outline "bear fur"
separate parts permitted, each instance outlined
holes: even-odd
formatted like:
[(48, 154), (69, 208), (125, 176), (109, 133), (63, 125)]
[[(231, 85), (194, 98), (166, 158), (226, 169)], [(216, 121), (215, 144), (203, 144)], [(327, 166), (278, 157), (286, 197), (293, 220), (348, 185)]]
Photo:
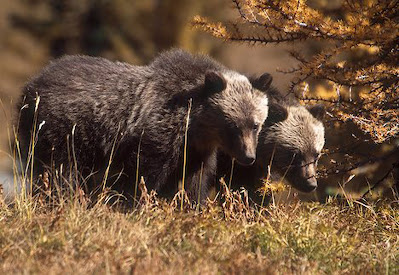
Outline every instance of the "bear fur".
[[(232, 187), (235, 188), (244, 187), (249, 193), (252, 200), (259, 203), (261, 194), (257, 192), (262, 185), (268, 173), (268, 167), (271, 163), (271, 175), (273, 180), (284, 178), (296, 189), (303, 192), (312, 192), (317, 186), (316, 173), (318, 160), (325, 142), (324, 135), (324, 127), (322, 121), (324, 109), (321, 105), (307, 106), (300, 105), (298, 101), (290, 96), (283, 95), (276, 89), (272, 87), (262, 87), (262, 83), (259, 83), (257, 79), (251, 79), (251, 82), (254, 87), (262, 90), (266, 90), (269, 97), (269, 114), (260, 133), (257, 149), (257, 156), (256, 161), (253, 166), (244, 167), (236, 163), (233, 168)], [(230, 179), (231, 167), (231, 158), (220, 152), (218, 167), (218, 177), (225, 177), (227, 183)]]
[[(147, 188), (155, 190), (162, 195), (174, 194), (182, 177), (185, 131), (190, 101), (191, 105), (187, 136), (188, 144), (185, 187), (191, 199), (197, 199), (199, 194), (202, 201), (206, 198), (210, 179), (215, 178), (217, 150), (221, 150), (243, 164), (251, 164), (255, 160), (258, 135), (268, 113), (268, 99), (265, 93), (253, 88), (247, 77), (225, 67), (207, 56), (190, 54), (181, 50), (171, 50), (161, 54), (147, 66), (136, 66), (120, 62), (113, 62), (103, 58), (84, 56), (67, 56), (53, 62), (25, 86), (20, 107), (21, 116), (19, 129), (21, 142), (28, 149), (33, 127), (38, 135), (34, 156), (41, 165), (36, 167), (36, 176), (50, 167), (70, 167), (71, 163), (82, 179), (92, 174), (99, 174), (101, 179), (109, 160), (112, 159), (111, 170), (114, 177), (113, 187), (128, 196), (132, 196), (137, 166), (146, 183)], [(86, 189), (91, 192), (102, 184), (98, 181)], [(267, 86), (271, 79), (266, 76), (262, 81)], [(34, 103), (40, 98), (36, 115)], [(201, 188), (197, 185), (202, 175)]]

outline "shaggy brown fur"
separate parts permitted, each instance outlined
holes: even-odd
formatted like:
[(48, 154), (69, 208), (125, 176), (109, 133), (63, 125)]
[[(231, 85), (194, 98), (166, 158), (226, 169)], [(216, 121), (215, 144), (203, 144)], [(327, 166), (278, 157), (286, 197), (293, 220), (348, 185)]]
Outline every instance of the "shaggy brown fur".
[[(242, 186), (249, 190), (251, 196), (256, 202), (260, 198), (254, 193), (262, 186), (262, 181), (267, 175), (268, 171), (268, 167), (272, 158), (271, 169), (272, 175), (274, 179), (278, 178), (285, 175), (285, 179), (294, 187), (299, 190), (305, 192), (313, 191), (317, 186), (316, 173), (317, 163), (324, 145), (324, 128), (321, 121), (325, 109), (318, 105), (305, 107), (300, 105), (296, 100), (291, 97), (284, 96), (277, 90), (273, 88), (268, 88), (267, 90), (269, 97), (269, 115), (261, 131), (257, 148), (257, 158), (254, 165), (247, 167), (243, 167), (236, 163), (233, 171), (232, 186), (235, 188)], [(218, 161), (218, 177), (229, 177), (231, 169), (231, 159), (222, 153)], [(260, 89), (265, 89), (255, 80), (251, 80), (253, 86)]]
[[(191, 198), (196, 199), (199, 191), (202, 198), (206, 198), (209, 178), (214, 178), (216, 163), (216, 153), (219, 148), (243, 164), (251, 164), (255, 159), (258, 134), (268, 112), (268, 101), (266, 95), (252, 87), (247, 78), (227, 68), (206, 56), (194, 56), (181, 50), (174, 50), (161, 54), (148, 66), (133, 66), (129, 64), (89, 56), (67, 56), (51, 63), (35, 78), (28, 83), (24, 89), (24, 101), (20, 104), (21, 110), (20, 138), (26, 149), (29, 145), (36, 97), (41, 97), (37, 115), (37, 125), (41, 125), (35, 151), (37, 160), (48, 167), (54, 161), (53, 167), (58, 167), (62, 164), (67, 167), (76, 160), (80, 175), (85, 178), (92, 172), (102, 175), (113, 151), (111, 168), (114, 174), (122, 172), (116, 188), (128, 195), (132, 195), (136, 171), (139, 142), (141, 147), (139, 158), (139, 175), (143, 176), (148, 187), (164, 194), (175, 192), (183, 170), (183, 148), (188, 110), (188, 102), (192, 100), (191, 114), (189, 119), (188, 138), (188, 154), (186, 186)], [(202, 187), (198, 187), (202, 162), (204, 167), (202, 177)], [(98, 181), (88, 188), (89, 192), (98, 187)], [(44, 167), (37, 167), (36, 174), (42, 173)]]

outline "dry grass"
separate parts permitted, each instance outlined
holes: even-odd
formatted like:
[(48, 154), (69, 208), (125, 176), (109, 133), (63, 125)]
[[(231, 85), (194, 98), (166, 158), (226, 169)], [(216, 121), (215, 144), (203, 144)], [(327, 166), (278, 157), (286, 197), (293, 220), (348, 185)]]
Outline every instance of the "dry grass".
[[(327, 273), (399, 273), (399, 214), (397, 202), (359, 202), (348, 198), (340, 203), (336, 198), (324, 204), (295, 201), (285, 204), (280, 204), (274, 200), (272, 205), (256, 209), (251, 207), (245, 194), (231, 191), (222, 180), (222, 193), (218, 202), (209, 202), (200, 208), (189, 203), (182, 189), (170, 203), (157, 198), (154, 192), (148, 193), (142, 180), (139, 184), (141, 196), (135, 207), (126, 211), (117, 206), (109, 206), (109, 196), (117, 198), (104, 187), (96, 203), (89, 203), (83, 193), (73, 182), (79, 179), (59, 177), (58, 185), (56, 176), (49, 185), (45, 174), (41, 179), (45, 187), (38, 196), (33, 197), (23, 190), (11, 207), (0, 200), (0, 274), (17, 273), (48, 273), (52, 274), (71, 273), (203, 273), (207, 274), (226, 273), (253, 273), (304, 274)], [(30, 148), (25, 167), (20, 172), (19, 166), (24, 167), (21, 160), (21, 152), (17, 136), (18, 128), (9, 127), (8, 135), (13, 162), (15, 182), (33, 182), (34, 151), (40, 126), (35, 115)], [(52, 192), (50, 190), (60, 190), (60, 185), (68, 190)], [(76, 160), (69, 165), (76, 168)], [(46, 191), (46, 186), (53, 187)], [(112, 155), (108, 165), (112, 163)]]
[(332, 201), (325, 204), (296, 202), (264, 208), (261, 214), (250, 206), (236, 193), (230, 193), (226, 191), (220, 203), (208, 203), (200, 212), (188, 207), (181, 211), (178, 196), (173, 202), (166, 202), (144, 192), (138, 208), (126, 212), (101, 203), (89, 207), (79, 198), (60, 200), (58, 206), (47, 206), (38, 199), (22, 198), (13, 206), (7, 206), (3, 203), (0, 207), (0, 273), (135, 273), (222, 273), (302, 273), (306, 274), (323, 273), (385, 273), (393, 274), (399, 272), (399, 212), (397, 207), (391, 203), (364, 205), (355, 202), (342, 204)]

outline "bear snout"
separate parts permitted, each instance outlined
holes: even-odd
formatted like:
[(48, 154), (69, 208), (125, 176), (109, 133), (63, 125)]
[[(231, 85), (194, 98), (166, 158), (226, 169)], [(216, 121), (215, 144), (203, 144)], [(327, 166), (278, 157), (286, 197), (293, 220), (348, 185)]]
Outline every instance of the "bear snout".
[(293, 184), (295, 188), (302, 192), (309, 193), (313, 191), (317, 188), (317, 180), (313, 175), (312, 177), (300, 179), (300, 177), (297, 177), (299, 178), (293, 180), (294, 184)]
[(307, 186), (306, 188), (311, 191), (307, 191), (310, 192), (316, 189), (318, 184), (317, 181), (317, 180), (314, 176), (312, 177), (307, 179), (306, 182), (306, 186)]
[(255, 154), (248, 154), (250, 155), (245, 155), (241, 157), (236, 159), (239, 164), (246, 166), (252, 165), (255, 161), (256, 157), (255, 158)]
[(244, 143), (240, 150), (236, 159), (239, 163), (240, 164), (246, 166), (252, 165), (255, 162), (256, 158), (256, 151), (255, 146), (251, 146), (251, 145), (248, 146)]
[(251, 132), (247, 133), (244, 133), (240, 138), (240, 143), (241, 143), (239, 147), (241, 148), (236, 159), (241, 165), (247, 166), (251, 165), (255, 162), (256, 158), (256, 151), (257, 139), (255, 135)]

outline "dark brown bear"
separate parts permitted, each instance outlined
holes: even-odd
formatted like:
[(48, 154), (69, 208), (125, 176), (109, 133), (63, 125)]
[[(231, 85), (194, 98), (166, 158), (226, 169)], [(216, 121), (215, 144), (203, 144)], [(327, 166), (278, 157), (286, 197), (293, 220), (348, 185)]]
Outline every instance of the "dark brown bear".
[[(258, 89), (266, 91), (269, 97), (269, 114), (267, 119), (264, 124), (260, 134), (257, 149), (257, 158), (254, 165), (246, 167), (236, 164), (233, 170), (232, 187), (237, 189), (242, 186), (248, 190), (251, 197), (255, 202), (259, 202), (261, 193), (256, 191), (262, 186), (262, 179), (266, 178), (268, 173), (268, 165), (271, 165), (271, 175), (273, 180), (278, 180), (283, 177), (294, 187), (298, 190), (304, 192), (312, 192), (317, 186), (316, 171), (317, 167), (317, 163), (324, 145), (324, 127), (321, 120), (324, 113), (324, 109), (321, 105), (307, 106), (300, 105), (298, 101), (291, 97), (282, 95), (279, 91), (272, 87), (264, 86), (260, 78), (251, 80), (252, 85)], [(224, 154), (220, 154), (218, 162), (218, 177), (224, 177), (229, 180), (231, 169), (231, 158)]]
[[(38, 136), (35, 152), (35, 163), (42, 163), (36, 169), (36, 175), (42, 173), (44, 167), (64, 165), (64, 170), (77, 171), (82, 180), (92, 174), (99, 174), (98, 180), (86, 190), (90, 192), (100, 185), (107, 164), (112, 158), (110, 182), (117, 181), (115, 188), (127, 195), (132, 196), (136, 175), (138, 147), (140, 143), (139, 166), (139, 176), (143, 176), (147, 186), (163, 194), (176, 192), (178, 181), (182, 179), (184, 144), (189, 102), (192, 101), (189, 117), (186, 176), (185, 187), (192, 199), (197, 199), (199, 190), (202, 201), (207, 195), (209, 179), (215, 176), (217, 150), (222, 150), (244, 165), (252, 164), (255, 160), (258, 134), (268, 113), (268, 100), (265, 94), (253, 88), (246, 77), (227, 68), (206, 56), (195, 56), (181, 50), (173, 50), (161, 54), (148, 66), (137, 66), (89, 56), (67, 56), (53, 62), (26, 85), (23, 92), (24, 100), (21, 105), (20, 139), (27, 149), (31, 139), (32, 129), (35, 124)], [(37, 95), (40, 99), (37, 114), (37, 122), (33, 124)], [(266, 87), (271, 81), (267, 75), (262, 78)], [(199, 189), (201, 165), (203, 163), (202, 183)]]

